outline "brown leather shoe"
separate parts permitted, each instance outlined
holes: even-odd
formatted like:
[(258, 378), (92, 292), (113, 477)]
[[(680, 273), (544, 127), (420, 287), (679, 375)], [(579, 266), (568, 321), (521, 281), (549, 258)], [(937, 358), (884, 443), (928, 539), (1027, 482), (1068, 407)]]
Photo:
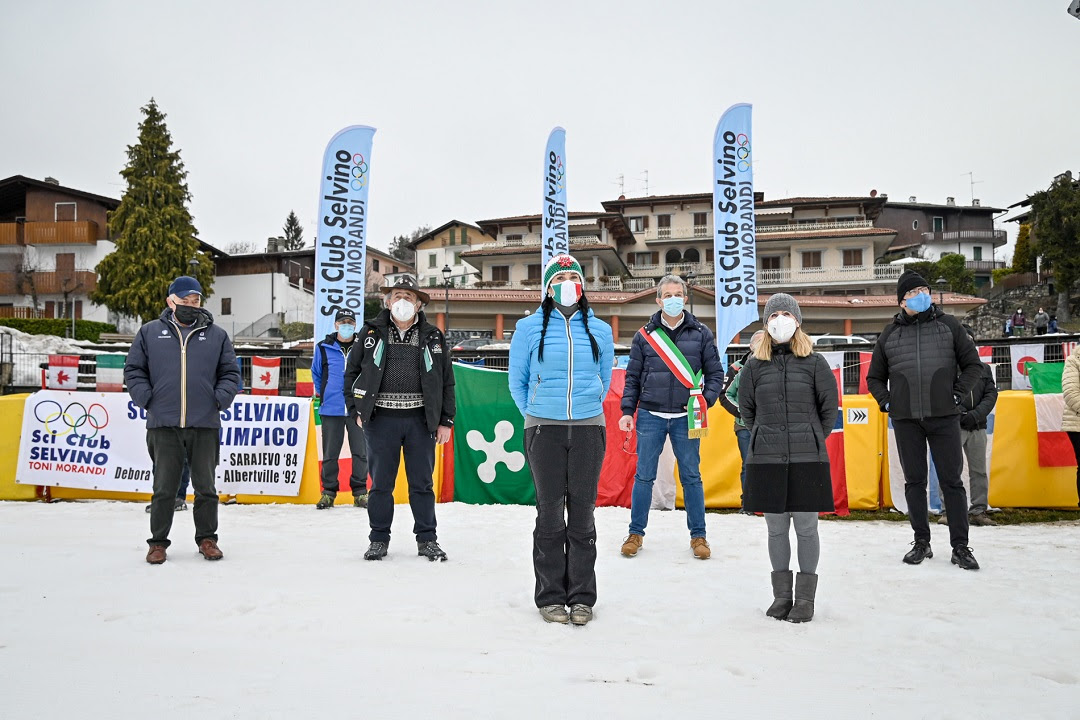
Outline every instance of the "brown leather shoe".
[(711, 556), (711, 550), (705, 538), (703, 537), (691, 538), (690, 546), (696, 558), (701, 559), (709, 559)]
[(643, 542), (643, 536), (636, 534), (629, 534), (625, 540), (621, 548), (622, 556), (631, 557), (635, 556), (642, 546)]
[(167, 558), (166, 547), (162, 545), (150, 545), (146, 558), (146, 562), (153, 564), (161, 564), (165, 562)]
[(199, 543), (199, 552), (203, 555), (206, 560), (219, 560), (223, 558), (223, 554), (214, 540), (209, 538), (206, 538)]

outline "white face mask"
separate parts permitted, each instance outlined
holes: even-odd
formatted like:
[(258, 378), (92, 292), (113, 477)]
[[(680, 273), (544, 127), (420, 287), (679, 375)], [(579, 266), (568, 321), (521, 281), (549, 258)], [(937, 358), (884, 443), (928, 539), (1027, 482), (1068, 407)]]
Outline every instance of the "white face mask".
[(781, 343), (789, 341), (797, 328), (797, 322), (793, 317), (781, 315), (771, 319), (768, 323), (768, 331), (770, 335), (776, 342)]
[(412, 319), (416, 313), (415, 303), (403, 298), (398, 300), (391, 305), (391, 312), (394, 318), (400, 322), (406, 322)]

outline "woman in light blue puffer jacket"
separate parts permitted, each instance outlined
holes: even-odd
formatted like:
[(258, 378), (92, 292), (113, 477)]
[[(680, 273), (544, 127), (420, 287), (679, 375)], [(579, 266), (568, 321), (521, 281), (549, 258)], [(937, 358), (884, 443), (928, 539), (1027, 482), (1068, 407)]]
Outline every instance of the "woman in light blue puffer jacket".
[(525, 420), (525, 447), (536, 492), (537, 519), (533, 536), (533, 558), (536, 581), (534, 598), (542, 616), (548, 622), (587, 624), (596, 600), (594, 509), (606, 442), (603, 402), (610, 384), (613, 364), (613, 338), (610, 326), (594, 316), (583, 293), (583, 274), (580, 264), (570, 255), (556, 255), (544, 269), (545, 297), (538, 312), (519, 321), (512, 339), (509, 360), (509, 389)]

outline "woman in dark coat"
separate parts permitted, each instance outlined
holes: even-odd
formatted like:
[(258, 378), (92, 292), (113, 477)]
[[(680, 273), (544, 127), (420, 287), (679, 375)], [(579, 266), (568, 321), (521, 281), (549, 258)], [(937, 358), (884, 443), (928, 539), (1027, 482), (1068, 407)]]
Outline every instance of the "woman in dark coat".
[[(813, 352), (813, 343), (801, 328), (802, 315), (794, 297), (779, 292), (770, 298), (762, 315), (771, 342), (761, 342), (741, 373), (739, 391), (740, 413), (752, 436), (746, 462), (746, 510), (765, 513), (768, 530), (774, 600), (766, 615), (792, 622), (807, 622), (813, 618), (817, 581), (816, 571), (820, 550), (818, 535), (818, 513), (834, 511), (829, 459), (825, 441), (836, 421), (838, 410), (838, 392), (834, 375), (825, 359)], [(789, 530), (793, 522), (797, 536), (800, 573), (794, 579), (789, 567), (791, 553)]]

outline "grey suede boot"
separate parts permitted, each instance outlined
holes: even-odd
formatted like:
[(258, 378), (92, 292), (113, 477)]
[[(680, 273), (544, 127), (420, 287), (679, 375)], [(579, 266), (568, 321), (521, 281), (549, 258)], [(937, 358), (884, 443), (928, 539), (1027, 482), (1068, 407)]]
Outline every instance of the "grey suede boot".
[(819, 575), (799, 572), (797, 576), (794, 594), (795, 600), (794, 606), (785, 619), (792, 623), (810, 622), (813, 618), (815, 597)]
[(787, 617), (793, 606), (793, 573), (789, 571), (773, 571), (771, 577), (774, 599), (767, 611), (767, 616), (781, 620)]

